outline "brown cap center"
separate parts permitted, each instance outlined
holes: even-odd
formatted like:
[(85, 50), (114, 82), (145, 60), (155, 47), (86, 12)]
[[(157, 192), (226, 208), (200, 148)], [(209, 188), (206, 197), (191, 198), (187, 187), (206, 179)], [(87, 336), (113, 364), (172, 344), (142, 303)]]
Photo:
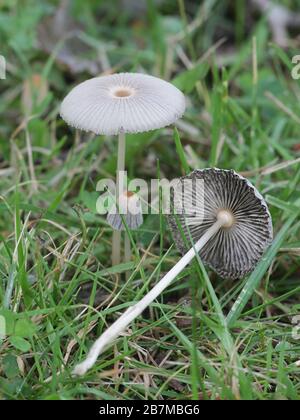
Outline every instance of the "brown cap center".
[(113, 91), (113, 96), (117, 97), (118, 98), (124, 98), (132, 96), (134, 92), (132, 89), (125, 87), (121, 87), (116, 89)]

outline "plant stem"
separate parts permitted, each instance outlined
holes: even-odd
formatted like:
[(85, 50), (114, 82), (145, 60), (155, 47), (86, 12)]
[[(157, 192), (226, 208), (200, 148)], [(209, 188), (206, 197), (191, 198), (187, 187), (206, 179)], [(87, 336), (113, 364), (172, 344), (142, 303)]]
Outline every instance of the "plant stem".
[[(118, 140), (118, 157), (117, 161), (116, 188), (116, 201), (118, 204), (119, 197), (124, 187), (123, 182), (122, 174), (125, 170), (125, 160), (126, 144), (126, 140), (125, 133), (119, 133)], [(120, 264), (121, 260), (121, 232), (114, 230), (112, 240), (112, 266)]]
[(85, 361), (77, 365), (74, 370), (74, 375), (84, 375), (88, 369), (92, 367), (96, 361), (100, 353), (108, 347), (120, 333), (122, 333), (133, 320), (138, 316), (161, 294), (192, 260), (195, 256), (209, 240), (211, 238), (218, 232), (220, 228), (228, 223), (228, 219), (222, 215), (205, 233), (198, 241), (179, 261), (142, 299), (137, 303), (129, 308), (98, 338), (91, 348)]

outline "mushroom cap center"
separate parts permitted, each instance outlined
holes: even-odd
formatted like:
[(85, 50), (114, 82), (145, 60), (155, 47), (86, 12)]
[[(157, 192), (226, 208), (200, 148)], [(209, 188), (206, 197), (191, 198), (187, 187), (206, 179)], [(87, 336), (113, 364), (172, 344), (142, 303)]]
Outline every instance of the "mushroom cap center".
[(133, 88), (128, 87), (124, 87), (120, 86), (112, 90), (112, 95), (116, 98), (127, 98), (134, 95), (135, 91)]
[(222, 227), (226, 228), (230, 228), (234, 225), (235, 221), (234, 215), (233, 215), (231, 211), (226, 209), (221, 209), (217, 214), (217, 219), (222, 222)]
[(135, 195), (135, 193), (131, 191), (125, 191), (124, 195), (129, 198)]

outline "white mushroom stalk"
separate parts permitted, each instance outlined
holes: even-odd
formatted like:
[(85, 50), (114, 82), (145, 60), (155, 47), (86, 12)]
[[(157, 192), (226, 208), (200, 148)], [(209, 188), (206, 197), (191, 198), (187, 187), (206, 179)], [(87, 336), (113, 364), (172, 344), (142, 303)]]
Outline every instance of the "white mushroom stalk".
[[(117, 163), (116, 186), (116, 197), (119, 197), (125, 186), (122, 183), (120, 176), (125, 170), (126, 148), (126, 140), (125, 133), (120, 132), (118, 136), (118, 154)], [(113, 232), (112, 243), (112, 266), (118, 265), (121, 261), (121, 234), (120, 230), (115, 230), (114, 228)]]
[(185, 268), (199, 252), (208, 241), (219, 231), (221, 227), (231, 227), (233, 220), (231, 213), (226, 211), (223, 211), (218, 214), (217, 220), (198, 241), (156, 285), (137, 303), (126, 310), (121, 317), (108, 328), (96, 341), (91, 348), (86, 359), (81, 363), (76, 366), (73, 372), (76, 375), (84, 375), (95, 363), (98, 357), (128, 326), (133, 320), (137, 317), (160, 295)]
[[(171, 84), (158, 78), (144, 74), (132, 73), (120, 73), (111, 75), (93, 78), (78, 85), (68, 94), (62, 103), (60, 112), (63, 119), (71, 126), (86, 131), (90, 131), (96, 134), (113, 135), (119, 135), (117, 174), (117, 193), (121, 191), (120, 174), (125, 168), (125, 154), (126, 146), (125, 133), (139, 133), (161, 128), (172, 124), (183, 115), (185, 108), (185, 98), (181, 91)], [(115, 232), (113, 236), (112, 252), (113, 264), (118, 264), (120, 260), (120, 252), (121, 232)]]

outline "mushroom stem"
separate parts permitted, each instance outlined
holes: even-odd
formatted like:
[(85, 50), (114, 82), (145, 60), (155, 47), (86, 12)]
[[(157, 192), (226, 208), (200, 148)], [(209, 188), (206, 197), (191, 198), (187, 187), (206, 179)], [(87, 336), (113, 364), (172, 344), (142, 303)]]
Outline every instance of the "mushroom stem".
[(226, 211), (221, 211), (217, 217), (217, 221), (212, 225), (198, 241), (156, 285), (138, 302), (126, 310), (96, 341), (91, 348), (86, 359), (81, 363), (76, 366), (73, 372), (76, 375), (84, 375), (95, 363), (99, 355), (117, 338), (119, 334), (123, 332), (132, 321), (138, 316), (161, 294), (192, 260), (202, 248), (219, 230), (222, 226), (226, 226), (231, 220), (231, 215)]
[(118, 138), (118, 150), (117, 171), (117, 190), (118, 194), (117, 196), (118, 198), (121, 194), (121, 188), (124, 186), (121, 186), (120, 181), (121, 183), (120, 176), (120, 172), (124, 172), (125, 168), (125, 158), (126, 144), (126, 140), (125, 133), (121, 132), (120, 131)]
[[(122, 184), (123, 181), (122, 174), (125, 170), (125, 160), (126, 144), (126, 140), (125, 133), (120, 132), (118, 138), (118, 156), (117, 163), (116, 186), (116, 199), (118, 200), (124, 187)], [(121, 260), (121, 232), (117, 231), (114, 231), (112, 241), (112, 266), (120, 264)]]
[(121, 232), (116, 230), (113, 231), (112, 240), (112, 266), (119, 265), (121, 261), (121, 249), (120, 251), (121, 245)]

